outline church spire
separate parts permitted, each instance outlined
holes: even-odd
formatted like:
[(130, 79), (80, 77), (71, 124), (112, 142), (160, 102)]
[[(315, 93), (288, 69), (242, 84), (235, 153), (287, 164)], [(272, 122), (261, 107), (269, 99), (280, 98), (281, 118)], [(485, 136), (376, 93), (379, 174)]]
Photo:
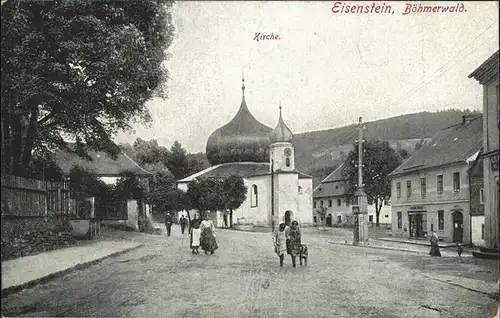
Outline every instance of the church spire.
[(244, 80), (245, 82), (244, 78), (244, 74), (242, 71), (242, 91), (243, 99), (245, 95), (244, 94), (245, 89)]
[(276, 142), (291, 142), (293, 138), (293, 134), (290, 129), (286, 126), (282, 117), (282, 109), (281, 102), (280, 100), (279, 107), (279, 113), (280, 111), (278, 123), (275, 128), (271, 133), (270, 136), (271, 142), (275, 143)]

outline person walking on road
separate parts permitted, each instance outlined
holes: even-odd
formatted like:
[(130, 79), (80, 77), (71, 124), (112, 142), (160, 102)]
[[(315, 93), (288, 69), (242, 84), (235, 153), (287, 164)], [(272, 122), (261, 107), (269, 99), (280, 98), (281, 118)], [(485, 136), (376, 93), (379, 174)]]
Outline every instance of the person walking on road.
[(168, 238), (171, 234), (171, 229), (173, 222), (173, 218), (170, 212), (167, 212), (165, 216), (165, 224), (167, 232), (167, 233)]
[(440, 257), (441, 255), (439, 248), (439, 239), (437, 234), (434, 230), (430, 239), (431, 249), (429, 253), (430, 256), (436, 256)]
[(298, 226), (298, 222), (294, 220), (291, 224), (291, 228), (290, 228), (288, 236), (289, 236), (289, 243), (287, 247), (287, 253), (291, 255), (292, 263), (293, 267), (296, 267), (296, 260), (297, 254), (298, 256), (300, 252), (301, 240), (301, 235), (300, 230)]
[(282, 267), (283, 266), (284, 256), (287, 250), (287, 235), (285, 223), (282, 222), (273, 234), (273, 241), (275, 249), (275, 253), (279, 256), (280, 262), (280, 266)]
[(198, 251), (200, 243), (201, 229), (200, 230), (201, 220), (199, 214), (195, 214), (194, 218), (191, 220), (190, 227), (190, 247), (192, 250), (192, 254), (199, 254), (199, 251)]
[(201, 246), (205, 253), (206, 255), (209, 251), (211, 256), (212, 254), (213, 256), (215, 250), (219, 247), (218, 246), (215, 237), (214, 230), (215, 228), (212, 221), (209, 219), (209, 215), (208, 212), (205, 216), (205, 218), (201, 223), (201, 227), (200, 225), (201, 231)]
[(187, 223), (187, 218), (183, 217), (185, 216), (183, 214), (180, 219), (181, 233), (184, 234)]

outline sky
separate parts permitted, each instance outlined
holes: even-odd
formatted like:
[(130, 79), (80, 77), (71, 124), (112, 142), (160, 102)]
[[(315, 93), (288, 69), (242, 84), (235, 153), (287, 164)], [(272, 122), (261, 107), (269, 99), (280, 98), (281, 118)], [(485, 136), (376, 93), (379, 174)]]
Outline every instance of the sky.
[[(294, 133), (339, 127), (356, 123), (360, 115), (367, 121), (424, 111), (436, 111), (450, 108), (482, 110), (482, 86), (468, 75), (497, 50), (499, 39), (498, 2), (464, 2), (463, 12), (417, 13), (403, 14), (407, 5), (403, 2), (375, 2), (392, 7), (393, 14), (333, 13), (334, 1), (316, 2), (211, 2), (179, 1), (174, 6), (175, 39), (169, 51), (173, 55), (166, 64), (170, 74), (167, 99), (152, 99), (147, 105), (154, 121), (148, 126), (134, 125), (132, 131), (116, 135), (115, 141), (132, 143), (138, 138), (149, 140), (156, 139), (160, 145), (170, 147), (176, 139), (190, 152), (204, 152), (209, 135), (234, 117), (241, 103), (241, 78), (244, 71), (246, 102), (253, 115), (264, 124), (274, 127), (278, 121), (280, 101), (283, 108), (283, 119)], [(279, 40), (254, 40), (255, 33), (279, 35)], [(419, 2), (423, 5), (441, 5), (456, 6), (457, 2)], [(343, 4), (372, 6), (373, 2), (351, 2)]]

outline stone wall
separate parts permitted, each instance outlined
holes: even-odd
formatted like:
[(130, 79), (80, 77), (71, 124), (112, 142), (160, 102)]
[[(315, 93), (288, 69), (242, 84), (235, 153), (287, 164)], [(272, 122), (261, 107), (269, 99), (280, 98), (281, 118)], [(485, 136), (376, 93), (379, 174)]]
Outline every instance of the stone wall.
[(71, 233), (71, 228), (65, 219), (53, 217), (9, 217), (3, 216), (1, 230), (1, 260), (4, 261), (10, 259), (52, 250), (66, 246), (73, 245), (75, 241)]

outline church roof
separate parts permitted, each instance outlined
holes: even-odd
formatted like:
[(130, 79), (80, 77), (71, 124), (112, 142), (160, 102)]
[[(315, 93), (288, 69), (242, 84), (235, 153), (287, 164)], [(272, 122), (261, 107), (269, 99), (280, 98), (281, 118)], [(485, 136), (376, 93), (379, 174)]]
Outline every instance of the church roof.
[(482, 115), (468, 120), (464, 118), (463, 122), (444, 129), (435, 134), (430, 141), (423, 146), (401, 165), (392, 172), (390, 176), (410, 173), (421, 170), (450, 164), (461, 163), (468, 164), (469, 161), (476, 156), (481, 149), (483, 141)]
[[(186, 183), (191, 181), (195, 179), (204, 178), (213, 178), (228, 177), (232, 175), (237, 175), (246, 178), (266, 175), (270, 175), (270, 163), (254, 162), (236, 162), (234, 163), (226, 163), (213, 166), (178, 181), (178, 183)], [(298, 171), (294, 171), (286, 172), (276, 171), (276, 173), (297, 173), (301, 179), (308, 178), (313, 178), (310, 176), (302, 173)]]
[(242, 89), (243, 92), (241, 104), (237, 113), (230, 122), (213, 132), (208, 139), (206, 149), (206, 154), (207, 158), (212, 165), (233, 162), (265, 162), (269, 161), (269, 150), (270, 142), (269, 135), (272, 130), (272, 128), (265, 125), (257, 120), (251, 113), (246, 103), (244, 93), (245, 86), (243, 84)]
[(282, 117), (281, 106), (279, 108), (280, 111), (278, 123), (275, 128), (270, 134), (270, 139), (272, 143), (279, 142), (292, 142), (293, 137), (293, 133), (292, 132), (287, 126), (284, 122)]

